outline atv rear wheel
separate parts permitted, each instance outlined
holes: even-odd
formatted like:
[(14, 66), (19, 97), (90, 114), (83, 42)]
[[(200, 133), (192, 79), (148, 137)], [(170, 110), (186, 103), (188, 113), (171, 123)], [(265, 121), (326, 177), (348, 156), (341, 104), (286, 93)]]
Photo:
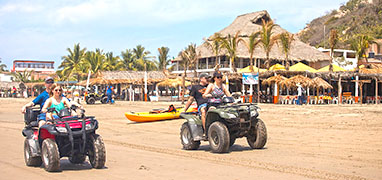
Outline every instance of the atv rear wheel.
[(107, 97), (103, 97), (102, 99), (101, 97), (101, 102), (102, 104), (106, 104), (108, 99)]
[(212, 152), (219, 153), (224, 153), (228, 152), (230, 143), (230, 137), (229, 132), (227, 128), (223, 123), (217, 121), (213, 123), (212, 123), (209, 128), (208, 133), (209, 144), (210, 144)]
[(189, 127), (187, 122), (184, 122), (181, 128), (180, 135), (181, 142), (183, 146), (183, 149), (188, 150), (194, 150), (198, 149), (200, 145), (200, 141), (194, 141), (192, 137), (190, 128)]
[(29, 144), (28, 139), (25, 139), (24, 144), (24, 159), (27, 166), (33, 166), (37, 167), (41, 166), (42, 162), (41, 158), (40, 156), (36, 157), (32, 157), (32, 155), (31, 148)]
[(105, 148), (104, 143), (100, 135), (94, 134), (95, 135), (91, 136), (91, 147), (89, 150), (88, 154), (89, 160), (93, 168), (99, 169), (104, 167), (104, 166), (106, 159), (106, 152)]
[(93, 97), (89, 97), (91, 98), (88, 98), (86, 102), (89, 104), (95, 104), (95, 98)]
[(255, 127), (252, 127), (249, 132), (247, 137), (247, 141), (251, 148), (256, 149), (260, 149), (264, 147), (267, 141), (267, 132), (266, 127), (264, 123), (261, 119), (258, 119), (257, 123), (256, 123)]
[(60, 157), (58, 149), (56, 142), (52, 139), (45, 139), (42, 144), (42, 159), (44, 166), (45, 170), (49, 172), (58, 171), (59, 171), (60, 167)]
[(86, 158), (86, 156), (82, 154), (75, 154), (71, 157), (69, 157), (69, 161), (73, 164), (80, 164), (84, 162)]

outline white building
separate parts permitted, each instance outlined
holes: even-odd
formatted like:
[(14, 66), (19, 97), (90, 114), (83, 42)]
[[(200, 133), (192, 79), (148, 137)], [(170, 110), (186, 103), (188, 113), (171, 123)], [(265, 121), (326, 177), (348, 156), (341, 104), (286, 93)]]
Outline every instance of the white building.
[[(334, 55), (333, 53), (334, 58), (333, 63), (339, 66), (345, 68), (343, 69), (349, 70), (354, 69), (357, 65), (357, 63), (356, 52), (352, 50), (338, 49), (334, 49)], [(325, 49), (320, 47), (318, 50), (329, 55), (330, 55), (330, 49)], [(337, 59), (341, 59), (347, 62), (351, 62), (351, 65), (342, 66), (344, 65), (337, 62), (342, 61)]]
[(12, 75), (3, 73), (0, 73), (0, 81), (5, 82), (11, 82), (15, 79), (14, 78)]

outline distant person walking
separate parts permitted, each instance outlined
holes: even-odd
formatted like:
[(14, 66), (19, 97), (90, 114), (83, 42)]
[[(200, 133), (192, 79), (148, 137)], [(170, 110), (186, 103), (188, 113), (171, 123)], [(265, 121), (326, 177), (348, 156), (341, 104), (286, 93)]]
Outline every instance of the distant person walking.
[(106, 104), (107, 103), (113, 103), (112, 99), (112, 95), (114, 91), (113, 90), (114, 88), (110, 85), (108, 85), (107, 88), (106, 92), (107, 98)]

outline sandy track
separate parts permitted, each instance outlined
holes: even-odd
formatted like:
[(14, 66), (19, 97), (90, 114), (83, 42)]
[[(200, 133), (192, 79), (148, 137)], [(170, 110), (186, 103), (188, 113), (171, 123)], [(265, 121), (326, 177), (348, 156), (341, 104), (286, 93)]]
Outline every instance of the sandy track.
[(107, 152), (106, 168), (99, 170), (92, 169), (88, 162), (81, 165), (72, 165), (65, 157), (61, 161), (63, 171), (58, 173), (47, 173), (41, 168), (25, 167), (23, 153), (23, 139), (21, 132), (23, 125), (22, 116), (19, 112), (20, 107), (27, 101), (22, 99), (0, 99), (0, 130), (4, 133), (0, 138), (0, 171), (2, 178), (20, 179), (28, 177), (44, 179), (65, 179), (75, 177), (81, 179), (184, 179), (251, 179), (255, 177), (259, 179), (382, 179), (382, 171), (382, 105), (336, 106), (286, 106), (261, 104), (261, 117), (267, 126), (269, 138), (265, 149), (259, 150), (251, 150), (244, 138), (238, 139), (229, 154), (210, 154), (208, 143), (204, 141), (198, 151), (185, 151), (180, 148), (179, 129), (184, 120), (176, 120), (147, 123), (135, 123), (127, 120), (122, 113), (126, 111), (141, 111), (168, 106), (168, 103), (118, 102), (114, 105), (100, 105), (86, 106), (88, 115), (95, 115), (100, 122), (100, 128), (98, 132), (104, 139)]

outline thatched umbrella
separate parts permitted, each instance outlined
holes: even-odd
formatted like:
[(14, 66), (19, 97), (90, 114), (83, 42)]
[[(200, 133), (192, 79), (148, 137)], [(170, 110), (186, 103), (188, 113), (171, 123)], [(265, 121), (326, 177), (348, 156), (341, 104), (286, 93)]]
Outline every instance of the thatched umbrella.
[(331, 85), (327, 82), (321, 78), (319, 77), (315, 77), (317, 78), (312, 79), (313, 83), (316, 88), (332, 89), (333, 89), (333, 86)]
[(301, 75), (297, 75), (297, 76), (292, 77), (287, 80), (284, 81), (285, 85), (289, 87), (296, 87), (296, 84), (299, 83), (303, 86), (308, 87), (313, 85), (313, 83), (311, 79), (307, 77)]
[(262, 82), (263, 85), (270, 85), (274, 83), (279, 84), (280, 84), (284, 81), (288, 79), (286, 77), (279, 75), (275, 75), (277, 76), (273, 76), (267, 79)]
[[(163, 86), (161, 87), (165, 86), (176, 87), (174, 88), (181, 86), (182, 84), (182, 79), (178, 78), (176, 79), (167, 79), (157, 84), (157, 86)], [(186, 87), (187, 86), (191, 85), (191, 82), (187, 81), (185, 83)]]

